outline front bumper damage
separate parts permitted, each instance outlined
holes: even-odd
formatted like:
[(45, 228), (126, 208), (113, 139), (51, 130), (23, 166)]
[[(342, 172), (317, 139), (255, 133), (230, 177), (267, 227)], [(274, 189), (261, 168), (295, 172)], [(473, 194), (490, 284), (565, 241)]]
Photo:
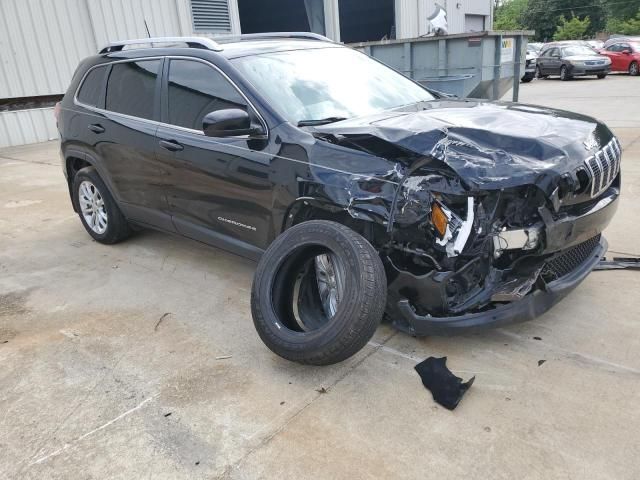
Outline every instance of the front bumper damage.
[(317, 134), (337, 145), (396, 160), (398, 185), (392, 197), (385, 197), (384, 233), (377, 230), (367, 237), (377, 248), (385, 264), (388, 289), (387, 313), (398, 328), (415, 335), (451, 333), (463, 329), (495, 326), (530, 319), (542, 313), (577, 286), (595, 266), (607, 248), (601, 235), (616, 211), (621, 182), (620, 170), (622, 151), (619, 141), (605, 125), (586, 116), (522, 104), (490, 104), (476, 101), (445, 99), (417, 106), (418, 112), (401, 111), (325, 126)]
[(600, 238), (597, 246), (589, 257), (582, 262), (577, 268), (556, 280), (544, 284), (543, 288), (533, 291), (519, 300), (507, 303), (495, 303), (488, 309), (482, 311), (451, 316), (441, 317), (429, 315), (418, 315), (412, 307), (408, 299), (404, 298), (398, 300), (395, 306), (394, 325), (398, 329), (415, 336), (434, 335), (448, 335), (464, 330), (465, 332), (502, 326), (534, 319), (548, 310), (578, 286), (596, 266), (607, 251), (607, 243), (604, 238)]
[[(421, 275), (398, 266), (388, 256), (386, 264), (389, 281), (389, 299), (388, 312), (397, 328), (413, 335), (451, 334), (463, 330), (474, 330), (530, 320), (544, 313), (576, 287), (596, 266), (607, 251), (607, 244), (601, 233), (613, 217), (618, 205), (619, 189), (612, 185), (590, 208), (581, 210), (579, 215), (566, 214), (554, 219), (546, 209), (540, 208), (543, 224), (544, 248), (531, 255), (525, 268), (498, 268), (487, 255), (473, 257), (461, 269), (445, 271), (432, 270)], [(460, 301), (451, 302), (451, 291), (465, 290)], [(474, 287), (473, 278), (483, 277)]]

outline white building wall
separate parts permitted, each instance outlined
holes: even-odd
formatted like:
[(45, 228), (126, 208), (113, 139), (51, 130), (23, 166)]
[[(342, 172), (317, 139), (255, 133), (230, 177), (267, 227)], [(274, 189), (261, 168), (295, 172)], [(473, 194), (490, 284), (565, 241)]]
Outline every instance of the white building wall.
[[(152, 36), (170, 36), (193, 35), (193, 25), (189, 0), (0, 0), (0, 98), (12, 98), (62, 94), (66, 91), (76, 67), (83, 58), (95, 54), (110, 41), (146, 37), (145, 19)], [(49, 140), (58, 137), (52, 108), (38, 108), (27, 110), (0, 112), (0, 148), (10, 146)], [(240, 33), (240, 25), (236, 0), (229, 0), (229, 10), (232, 29), (231, 33)]]
[(469, 14), (485, 16), (485, 30), (492, 30), (492, 0), (395, 0), (396, 24), (396, 38), (400, 39), (407, 38), (414, 38), (432, 32), (427, 18), (436, 11), (436, 5), (443, 7), (447, 13), (448, 29), (450, 34), (465, 33), (465, 15)]
[(0, 5), (0, 98), (6, 98), (58, 94), (64, 92), (75, 69), (79, 59), (95, 53), (95, 42), (86, 3), (80, 0), (1, 0)]

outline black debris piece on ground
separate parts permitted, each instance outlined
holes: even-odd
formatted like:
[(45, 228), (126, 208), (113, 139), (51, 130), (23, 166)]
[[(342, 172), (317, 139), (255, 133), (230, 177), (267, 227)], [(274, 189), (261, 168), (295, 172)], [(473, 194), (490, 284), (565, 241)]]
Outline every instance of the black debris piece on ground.
[(540, 359), (542, 360), (538, 360), (538, 366), (540, 366), (546, 362), (546, 360), (544, 359)]
[(447, 357), (437, 358), (433, 357), (429, 357), (414, 367), (420, 376), (423, 384), (427, 389), (431, 391), (433, 398), (437, 403), (450, 410), (455, 409), (465, 393), (471, 386), (475, 380), (475, 376), (464, 383), (461, 378), (454, 375), (446, 366)]
[(172, 412), (171, 412), (164, 414), (164, 417), (168, 417), (172, 415)]
[(533, 338), (534, 340), (538, 340), (538, 341), (542, 340), (542, 338), (538, 336), (534, 336)]
[(316, 389), (316, 392), (321, 393), (319, 394), (323, 394), (327, 393), (328, 390), (324, 387), (320, 387), (322, 388)]
[(612, 261), (608, 261), (604, 256), (599, 263), (593, 270), (606, 270), (629, 269), (640, 270), (640, 257), (613, 257)]

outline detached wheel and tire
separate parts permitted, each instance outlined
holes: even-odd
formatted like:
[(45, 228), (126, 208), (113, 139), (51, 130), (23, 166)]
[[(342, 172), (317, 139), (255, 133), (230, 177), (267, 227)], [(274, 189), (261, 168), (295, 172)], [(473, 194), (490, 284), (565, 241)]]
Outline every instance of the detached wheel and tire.
[(386, 306), (387, 288), (385, 271), (377, 251), (367, 240), (346, 226), (332, 221), (315, 220), (299, 224), (287, 230), (274, 241), (260, 260), (253, 281), (251, 300), (252, 315), (257, 332), (268, 348), (283, 358), (305, 364), (326, 365), (343, 361), (363, 348), (373, 335), (382, 318)]
[(629, 67), (628, 72), (629, 70), (629, 75), (634, 76), (638, 76), (640, 73), (640, 68), (638, 62), (634, 61), (629, 65)]
[(571, 79), (571, 76), (569, 75), (567, 67), (563, 65), (561, 68), (560, 73), (560, 80), (563, 81), (567, 81)]
[(107, 188), (94, 167), (87, 167), (78, 171), (74, 178), (72, 187), (75, 206), (81, 221), (86, 230), (96, 241), (106, 244), (113, 244), (123, 240), (129, 236), (131, 232), (129, 225)]

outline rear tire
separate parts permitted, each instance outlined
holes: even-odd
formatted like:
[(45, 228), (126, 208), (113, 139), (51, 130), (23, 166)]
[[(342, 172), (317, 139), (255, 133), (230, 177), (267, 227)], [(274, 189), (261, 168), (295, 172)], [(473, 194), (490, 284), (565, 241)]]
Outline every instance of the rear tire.
[[(278, 237), (267, 250), (258, 264), (252, 287), (251, 305), (254, 324), (259, 335), (268, 348), (283, 358), (304, 364), (327, 365), (345, 360), (363, 348), (373, 335), (382, 318), (386, 304), (387, 288), (385, 271), (378, 253), (368, 241), (350, 228), (332, 221), (313, 220), (293, 226)], [(320, 285), (324, 278), (318, 271), (318, 258), (333, 257), (335, 271), (342, 275), (337, 309), (328, 314), (322, 302)]]
[(104, 244), (115, 244), (130, 236), (131, 230), (129, 225), (103, 181), (94, 167), (85, 167), (77, 172), (74, 178), (72, 187), (74, 205), (82, 223), (89, 234), (97, 241)]
[(638, 76), (640, 73), (640, 68), (638, 62), (634, 61), (630, 64), (629, 69), (629, 75), (634, 76)]

